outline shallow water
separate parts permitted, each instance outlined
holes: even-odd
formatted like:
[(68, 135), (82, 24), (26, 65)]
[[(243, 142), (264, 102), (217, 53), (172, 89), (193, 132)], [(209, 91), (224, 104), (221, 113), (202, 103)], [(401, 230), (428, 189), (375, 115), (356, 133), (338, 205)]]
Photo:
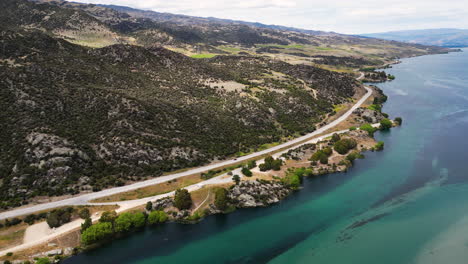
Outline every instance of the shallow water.
[(366, 159), (358, 161), (348, 173), (336, 174), (305, 180), (303, 189), (277, 205), (268, 208), (248, 209), (239, 210), (229, 215), (211, 216), (196, 225), (169, 224), (144, 231), (114, 242), (108, 246), (68, 259), (65, 263), (265, 263), (445, 263), (467, 263), (468, 254), (468, 52), (419, 57), (408, 59), (386, 71), (398, 77), (395, 81), (378, 85), (390, 97), (383, 109), (392, 117), (403, 116), (403, 125), (388, 132), (376, 134), (377, 139), (385, 141), (384, 152), (366, 153)]

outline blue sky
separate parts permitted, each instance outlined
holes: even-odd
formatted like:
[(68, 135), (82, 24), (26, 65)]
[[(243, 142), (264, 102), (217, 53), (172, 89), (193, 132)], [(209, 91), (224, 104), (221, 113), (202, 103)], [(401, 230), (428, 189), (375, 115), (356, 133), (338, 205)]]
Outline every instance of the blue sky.
[(71, 0), (75, 2), (123, 5), (143, 9), (205, 17), (209, 16), (289, 26), (317, 30), (332, 31), (351, 34), (370, 33), (397, 30), (437, 28), (468, 28), (468, 0), (389, 0), (385, 1), (369, 0), (243, 0), (236, 1), (226, 0), (97, 0)]

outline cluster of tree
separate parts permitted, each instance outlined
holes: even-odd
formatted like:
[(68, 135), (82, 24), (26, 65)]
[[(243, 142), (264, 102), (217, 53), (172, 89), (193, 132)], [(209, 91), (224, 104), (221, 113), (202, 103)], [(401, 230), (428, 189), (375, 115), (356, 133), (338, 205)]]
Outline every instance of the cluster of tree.
[(7, 219), (2, 223), (0, 223), (0, 228), (7, 227), (9, 227), (14, 226), (19, 224), (24, 221), (20, 219), (15, 217), (16, 218)]
[(56, 209), (50, 212), (47, 216), (46, 221), (50, 228), (55, 228), (59, 227), (64, 224), (70, 222), (72, 214), (74, 210), (71, 206), (67, 208), (62, 209)]
[(148, 216), (142, 212), (128, 212), (117, 215), (115, 211), (106, 211), (101, 216), (99, 222), (84, 229), (82, 229), (81, 242), (85, 245), (89, 245), (100, 242), (104, 242), (118, 234), (123, 234), (143, 228), (147, 224), (153, 225), (166, 222), (168, 218), (167, 214), (162, 211), (152, 211)]
[(143, 212), (139, 212), (135, 213), (126, 212), (119, 215), (115, 220), (113, 224), (114, 230), (115, 232), (120, 233), (126, 233), (134, 229), (138, 229), (144, 226), (146, 222), (146, 216)]
[(348, 153), (350, 151), (348, 150), (354, 149), (357, 145), (357, 141), (351, 138), (344, 138), (346, 139), (341, 139), (335, 142), (333, 146), (334, 146), (334, 150), (338, 152), (339, 154), (343, 155)]
[(269, 156), (264, 159), (264, 163), (260, 164), (259, 167), (260, 171), (264, 171), (273, 170), (278, 171), (280, 170), (282, 165), (283, 165), (283, 161), (281, 158), (275, 159), (271, 156)]
[(319, 162), (322, 164), (328, 164), (328, 159), (331, 155), (333, 152), (333, 150), (331, 148), (327, 147), (325, 148), (324, 148), (315, 152), (310, 159), (313, 163)]
[(177, 191), (176, 189), (174, 200), (174, 206), (180, 210), (184, 210), (189, 209), (192, 205), (192, 199), (190, 193), (185, 189), (178, 189)]

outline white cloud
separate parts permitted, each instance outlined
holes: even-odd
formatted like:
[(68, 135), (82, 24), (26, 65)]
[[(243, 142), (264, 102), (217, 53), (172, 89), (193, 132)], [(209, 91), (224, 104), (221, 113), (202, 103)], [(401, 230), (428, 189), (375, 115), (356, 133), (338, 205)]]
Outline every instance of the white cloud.
[(365, 33), (404, 29), (437, 28), (445, 27), (468, 28), (468, 9), (467, 0), (448, 0), (444, 1), (436, 0), (390, 0), (386, 1), (364, 0), (349, 1), (339, 0), (244, 0), (237, 1), (219, 0), (174, 0), (170, 1), (162, 0), (73, 0), (80, 2), (123, 5), (162, 12), (180, 13), (189, 15), (235, 19), (248, 21), (299, 27), (308, 29), (332, 31), (346, 33)]

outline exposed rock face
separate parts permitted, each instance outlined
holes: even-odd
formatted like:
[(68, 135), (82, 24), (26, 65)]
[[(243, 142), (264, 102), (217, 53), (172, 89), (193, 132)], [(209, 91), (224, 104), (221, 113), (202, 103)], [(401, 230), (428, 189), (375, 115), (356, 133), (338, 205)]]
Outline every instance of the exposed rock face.
[(171, 197), (168, 197), (164, 198), (157, 200), (153, 202), (153, 209), (156, 210), (164, 210), (165, 208), (172, 207), (174, 202), (174, 201)]
[(362, 107), (361, 107), (352, 112), (355, 114), (360, 118), (362, 123), (370, 123), (372, 124), (380, 122), (381, 120), (385, 118), (382, 113), (381, 113), (377, 111)]
[(283, 199), (290, 194), (291, 190), (283, 185), (279, 183), (275, 182), (259, 181), (245, 181), (237, 185), (232, 188), (229, 192), (228, 196), (231, 201), (235, 206), (239, 208), (254, 207), (262, 207), (267, 206), (271, 204), (276, 203)]
[[(31, 147), (26, 150), (25, 155), (26, 160), (30, 162), (30, 166), (34, 166), (43, 169), (43, 168), (48, 169), (53, 167), (58, 164), (63, 164), (71, 161), (72, 159), (85, 161), (89, 160), (89, 157), (81, 151), (77, 149), (75, 145), (71, 143), (66, 139), (61, 138), (57, 136), (44, 133), (40, 133), (32, 132), (25, 138)], [(71, 168), (67, 166), (62, 166), (48, 171), (48, 174), (65, 173)]]

